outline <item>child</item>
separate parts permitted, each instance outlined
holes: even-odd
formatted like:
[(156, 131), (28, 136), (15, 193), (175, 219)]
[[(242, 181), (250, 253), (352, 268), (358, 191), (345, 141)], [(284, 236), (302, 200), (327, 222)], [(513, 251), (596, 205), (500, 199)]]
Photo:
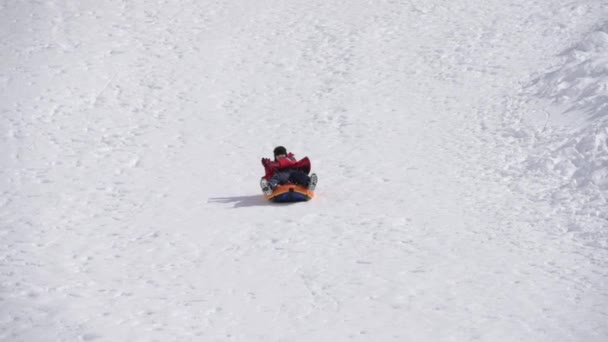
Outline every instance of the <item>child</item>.
[(317, 181), (317, 177), (314, 173), (308, 176), (311, 166), (307, 156), (301, 160), (297, 161), (293, 153), (287, 153), (286, 147), (279, 146), (274, 149), (274, 162), (267, 158), (262, 158), (262, 164), (265, 169), (265, 175), (261, 180), (260, 185), (265, 195), (270, 195), (275, 188), (279, 185), (290, 183), (298, 184), (307, 187), (311, 192), (315, 189)]

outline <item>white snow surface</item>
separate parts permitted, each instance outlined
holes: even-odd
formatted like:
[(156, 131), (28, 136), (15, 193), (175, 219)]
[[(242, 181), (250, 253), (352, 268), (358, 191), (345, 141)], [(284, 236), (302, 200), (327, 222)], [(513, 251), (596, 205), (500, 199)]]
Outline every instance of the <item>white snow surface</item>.
[[(19, 1), (0, 1), (0, 341), (608, 341), (608, 4), (605, 0), (371, 1), (309, 0), (211, 1), (177, 0)], [(319, 180), (315, 198), (309, 202), (283, 205), (267, 203), (258, 187), (262, 157), (270, 157), (275, 145), (284, 145), (298, 157), (309, 156)]]

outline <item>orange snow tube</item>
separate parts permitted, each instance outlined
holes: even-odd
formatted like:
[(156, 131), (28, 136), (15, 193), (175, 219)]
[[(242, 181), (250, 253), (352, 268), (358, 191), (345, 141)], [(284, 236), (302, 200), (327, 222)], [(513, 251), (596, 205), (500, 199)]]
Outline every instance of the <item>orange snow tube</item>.
[(309, 190), (305, 187), (300, 185), (292, 184), (286, 184), (277, 186), (270, 195), (265, 195), (266, 198), (271, 201), (284, 203), (289, 202), (295, 202), (308, 201), (314, 197), (314, 191)]

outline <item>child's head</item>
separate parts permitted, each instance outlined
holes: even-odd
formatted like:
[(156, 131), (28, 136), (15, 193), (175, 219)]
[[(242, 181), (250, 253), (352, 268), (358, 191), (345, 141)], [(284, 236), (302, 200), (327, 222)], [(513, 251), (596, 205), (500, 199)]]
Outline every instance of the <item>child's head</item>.
[(286, 156), (287, 155), (287, 151), (285, 147), (281, 146), (277, 146), (274, 150), (274, 155), (275, 161)]

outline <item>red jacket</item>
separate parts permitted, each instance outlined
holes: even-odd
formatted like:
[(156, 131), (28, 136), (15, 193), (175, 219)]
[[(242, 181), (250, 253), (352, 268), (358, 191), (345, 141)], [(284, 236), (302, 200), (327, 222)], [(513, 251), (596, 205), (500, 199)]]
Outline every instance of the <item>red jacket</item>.
[(263, 178), (270, 179), (275, 172), (287, 169), (292, 169), (299, 170), (307, 174), (309, 173), (311, 168), (311, 164), (309, 158), (305, 156), (302, 160), (297, 161), (293, 153), (289, 153), (285, 158), (282, 158), (277, 161), (272, 161), (264, 165), (265, 169), (265, 174)]

